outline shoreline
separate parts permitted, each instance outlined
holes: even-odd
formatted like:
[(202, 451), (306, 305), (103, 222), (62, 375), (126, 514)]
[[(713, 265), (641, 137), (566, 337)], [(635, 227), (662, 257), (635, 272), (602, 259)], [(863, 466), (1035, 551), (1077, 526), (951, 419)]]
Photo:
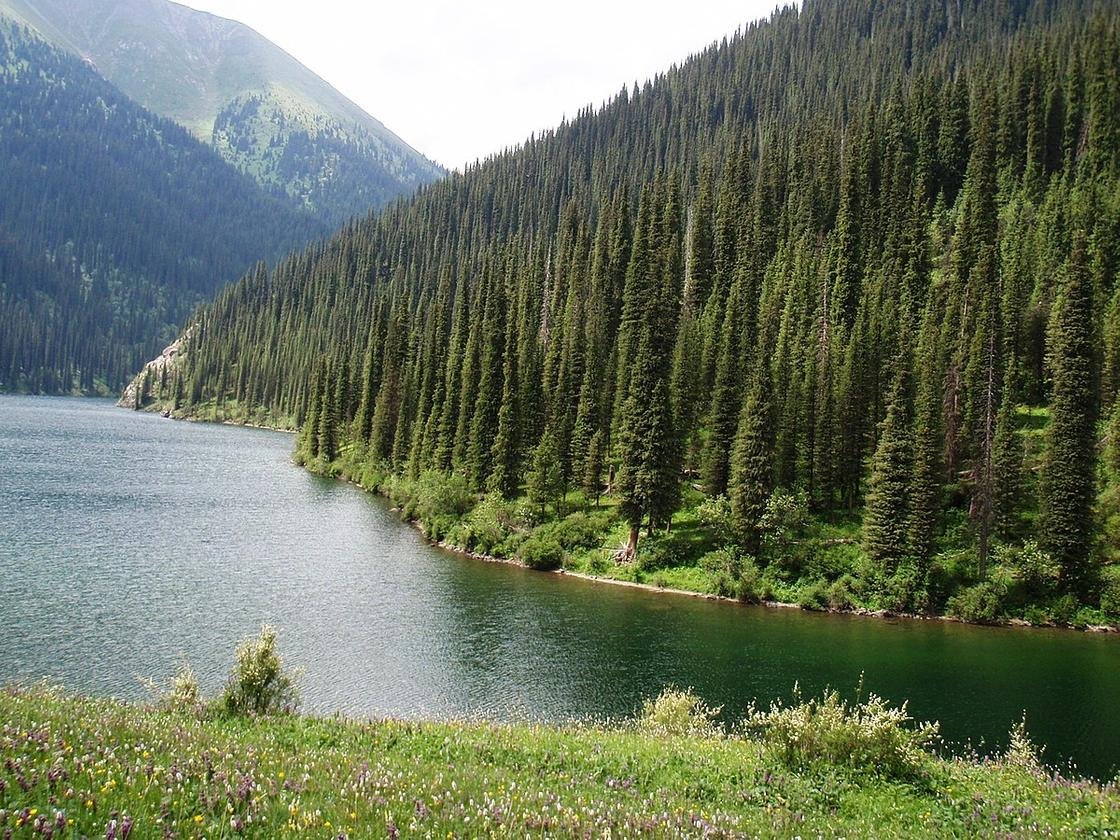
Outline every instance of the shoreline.
[[(795, 603), (772, 600), (749, 602), (728, 596), (594, 575), (565, 569), (543, 570), (531, 569), (516, 559), (470, 551), (443, 541), (433, 542), (424, 537), (422, 524), (418, 519), (401, 520), (415, 529), (425, 544), (475, 561), (508, 565), (534, 572), (641, 590), (664, 595), (681, 596), (744, 607), (759, 607), (771, 609), (795, 610), (823, 615), (842, 615), (868, 619), (924, 622), (935, 621), (979, 627), (1049, 630), (1062, 630), (1106, 635), (1120, 633), (1120, 627), (1113, 625), (1088, 625), (1083, 628), (1053, 624), (1036, 625), (1018, 618), (985, 624), (970, 622), (948, 615), (928, 615), (861, 608), (809, 610)], [(387, 500), (385, 495), (375, 490), (368, 490), (345, 476), (337, 478), (363, 491)], [(395, 507), (390, 507), (390, 511), (400, 511)]]
[[(418, 519), (401, 520), (416, 530), (422, 542), (438, 549), (477, 561), (515, 566), (526, 570), (579, 579), (595, 583), (626, 587), (671, 596), (681, 596), (748, 607), (795, 610), (826, 615), (845, 615), (878, 620), (936, 621), (981, 627), (1072, 631), (1106, 635), (1120, 633), (1120, 625), (1089, 625), (1082, 627), (1053, 624), (1036, 625), (1019, 618), (1013, 618), (991, 623), (969, 622), (949, 615), (928, 615), (861, 608), (809, 610), (796, 603), (768, 600), (745, 602), (733, 597), (670, 587), (660, 587), (654, 584), (623, 580), (567, 570), (562, 567), (554, 570), (532, 570), (516, 559), (470, 551), (443, 541), (431, 542), (424, 536), (422, 524)], [(311, 470), (292, 459), (293, 465), (319, 477), (335, 479), (351, 485), (361, 491), (388, 501), (388, 497), (375, 488), (367, 489), (344, 473), (329, 475)], [(172, 414), (167, 419), (201, 423), (213, 423), (281, 432), (292, 435), (297, 432), (269, 426), (238, 422), (233, 420), (211, 421), (185, 416), (176, 417)], [(153, 406), (140, 410), (160, 414), (159, 410)], [(400, 511), (395, 506), (389, 510)]]

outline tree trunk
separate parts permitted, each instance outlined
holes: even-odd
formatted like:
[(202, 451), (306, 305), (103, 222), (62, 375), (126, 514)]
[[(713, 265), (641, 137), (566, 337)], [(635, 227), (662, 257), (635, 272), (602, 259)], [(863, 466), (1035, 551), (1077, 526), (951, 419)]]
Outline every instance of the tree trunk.
[(627, 560), (631, 560), (635, 557), (639, 536), (639, 525), (631, 524), (627, 544), (624, 555)]

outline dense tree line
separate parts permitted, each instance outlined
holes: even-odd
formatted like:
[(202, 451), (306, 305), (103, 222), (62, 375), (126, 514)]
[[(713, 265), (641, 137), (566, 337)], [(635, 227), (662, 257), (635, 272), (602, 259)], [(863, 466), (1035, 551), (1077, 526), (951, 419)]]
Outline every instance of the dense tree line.
[(0, 390), (55, 392), (117, 390), (140, 365), (173, 339), (179, 326), (201, 302), (262, 258), (272, 259), (322, 233), (318, 222), (289, 198), (267, 194), (172, 122), (155, 116), (126, 98), (82, 61), (51, 48), (14, 24), (0, 22), (0, 322)]
[(862, 513), (861, 553), (883, 585), (902, 587), (901, 606), (923, 610), (942, 570), (934, 560), (947, 546), (967, 545), (983, 578), (993, 547), (1036, 538), (1057, 565), (1060, 590), (1089, 603), (1100, 589), (1096, 516), (1116, 506), (1107, 492), (1120, 461), (1120, 180), (1120, 18), (1114, 5), (1077, 2), (942, 0), (887, 5), (865, 0), (806, 0), (800, 10), (784, 9), (601, 108), (425, 190), (228, 289), (198, 318), (173, 399), (179, 406), (243, 417), (251, 411), (302, 429), (300, 446), (309, 458), (369, 463), (412, 477), (431, 470), (460, 473), (475, 490), (543, 498), (567, 486), (617, 496), (634, 550), (642, 530), (668, 527), (685, 482), (727, 502), (738, 546), (761, 558), (763, 517), (775, 491), (801, 493), (819, 517)]

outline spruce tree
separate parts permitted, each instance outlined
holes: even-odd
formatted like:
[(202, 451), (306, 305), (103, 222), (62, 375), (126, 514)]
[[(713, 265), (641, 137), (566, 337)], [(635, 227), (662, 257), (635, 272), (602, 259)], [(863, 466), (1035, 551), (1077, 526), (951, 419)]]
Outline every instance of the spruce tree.
[(886, 416), (880, 429), (878, 445), (871, 461), (862, 533), (862, 546), (869, 559), (891, 574), (908, 554), (908, 507), (912, 492), (912, 439), (910, 429), (910, 409), (909, 376), (901, 372), (896, 378)]
[(539, 505), (542, 515), (547, 504), (557, 504), (563, 489), (563, 479), (559, 451), (555, 437), (550, 428), (546, 429), (532, 454), (530, 470), (526, 477), (526, 493), (531, 504)]
[(1061, 584), (1067, 590), (1086, 598), (1092, 589), (1093, 509), (1095, 494), (1095, 416), (1092, 366), (1094, 355), (1090, 282), (1088, 276), (1085, 235), (1077, 230), (1050, 320), (1048, 339), (1048, 363), (1052, 379), (1051, 414), (1042, 479), (1043, 497), (1043, 542), (1061, 567)]
[(773, 440), (772, 436), (773, 412), (771, 401), (771, 375), (766, 366), (760, 366), (756, 372), (750, 392), (742, 407), (730, 462), (730, 479), (728, 485), (733, 527), (744, 550), (751, 555), (758, 556), (761, 537), (760, 522), (773, 489)]

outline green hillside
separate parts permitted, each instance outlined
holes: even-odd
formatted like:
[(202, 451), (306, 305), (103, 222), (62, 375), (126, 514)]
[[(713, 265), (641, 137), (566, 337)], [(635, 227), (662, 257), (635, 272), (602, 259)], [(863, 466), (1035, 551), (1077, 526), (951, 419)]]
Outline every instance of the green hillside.
[(136, 105), (80, 60), (45, 43), (20, 26), (0, 20), (0, 236), (0, 390), (58, 393), (115, 393), (138, 366), (172, 341), (183, 321), (204, 300), (259, 261), (273, 260), (325, 232), (319, 221), (284, 197), (271, 195), (177, 125)]
[(1097, 3), (813, 0), (747, 29), (610, 103), (343, 231), (330, 242), (230, 288), (197, 319), (175, 391), (148, 394), (189, 414), (270, 421), (302, 427), (299, 458), (388, 493), (436, 539), (550, 568), (558, 565), (755, 599), (776, 597), (822, 608), (953, 614), (965, 619), (1091, 624), (1120, 613), (1120, 400), (1120, 86), (1120, 20), (1114, 5)]

